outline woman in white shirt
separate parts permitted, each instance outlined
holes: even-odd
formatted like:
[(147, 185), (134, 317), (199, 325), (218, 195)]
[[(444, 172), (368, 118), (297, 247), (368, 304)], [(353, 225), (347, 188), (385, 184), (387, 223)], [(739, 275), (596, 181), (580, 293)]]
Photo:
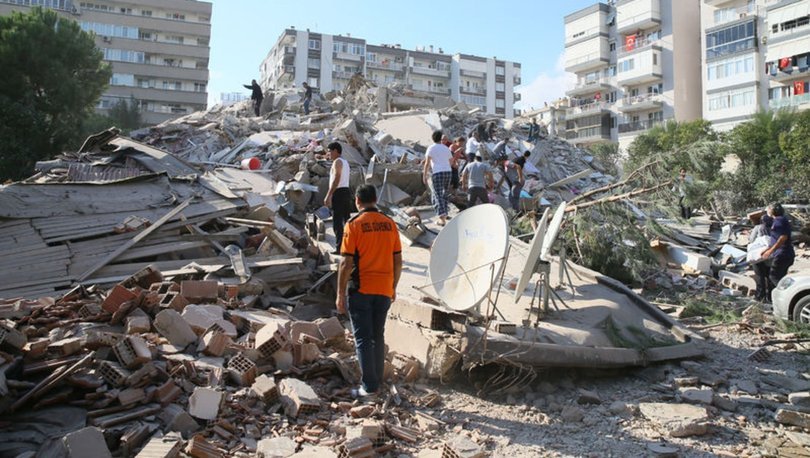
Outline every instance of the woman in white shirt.
[(446, 222), (448, 210), (447, 199), (447, 193), (451, 183), (452, 173), (452, 168), (454, 160), (449, 148), (441, 143), (442, 135), (442, 131), (435, 131), (432, 135), (433, 145), (428, 148), (423, 170), (423, 182), (427, 187), (429, 178), (432, 185), (432, 202), (439, 219), (438, 225), (444, 226)]

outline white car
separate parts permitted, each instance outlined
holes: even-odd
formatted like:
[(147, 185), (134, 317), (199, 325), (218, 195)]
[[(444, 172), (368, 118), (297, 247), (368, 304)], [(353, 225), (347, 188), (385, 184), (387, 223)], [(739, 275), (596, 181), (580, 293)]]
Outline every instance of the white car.
[(810, 324), (810, 275), (804, 274), (793, 274), (791, 275), (786, 275), (772, 292), (773, 312), (776, 317), (787, 320), (791, 320), (805, 324)]

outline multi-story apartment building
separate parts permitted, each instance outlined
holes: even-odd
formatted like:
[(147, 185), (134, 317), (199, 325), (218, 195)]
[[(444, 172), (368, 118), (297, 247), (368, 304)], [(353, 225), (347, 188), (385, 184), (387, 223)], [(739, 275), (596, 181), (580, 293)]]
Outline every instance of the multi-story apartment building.
[(535, 110), (524, 112), (522, 115), (530, 119), (533, 119), (541, 125), (545, 127), (548, 133), (549, 137), (558, 138), (566, 138), (566, 114), (569, 108), (569, 99), (565, 98), (561, 98), (551, 103), (545, 103), (544, 107)]
[(610, 3), (599, 3), (565, 16), (565, 70), (576, 75), (576, 83), (567, 93), (572, 102), (566, 117), (568, 139), (579, 146), (602, 142), (617, 142), (624, 150), (638, 134), (669, 119), (684, 121), (700, 118), (702, 109), (700, 42), (697, 38), (700, 32), (700, 0), (618, 0)]
[(140, 105), (143, 121), (148, 124), (154, 124), (205, 108), (207, 104), (208, 65), (209, 61), (212, 3), (192, 0), (93, 0), (89, 3), (71, 0), (0, 0), (0, 14), (8, 14), (12, 11), (26, 11), (34, 5), (52, 8), (66, 17), (76, 20), (85, 31), (96, 33), (96, 44), (103, 51), (105, 60), (111, 64), (113, 72), (109, 87), (100, 100), (97, 109), (103, 113), (119, 100), (134, 98)]
[(765, 63), (764, 43), (768, 41), (766, 35), (764, 1), (748, 0), (703, 0), (701, 18), (703, 29), (701, 34), (703, 67), (703, 117), (712, 122), (714, 129), (725, 131), (744, 121), (759, 110), (767, 106), (769, 85)]
[(399, 82), (413, 89), (447, 96), (472, 106), (482, 108), (485, 112), (510, 118), (515, 115), (514, 103), (520, 100), (520, 95), (514, 92), (514, 88), (521, 84), (521, 67), (519, 63), (458, 53), (452, 55), (431, 47), (408, 50), (398, 45), (373, 45), (358, 37), (324, 34), (290, 28), (283, 32), (260, 66), (261, 84), (264, 89), (298, 86), (305, 81), (322, 92), (343, 89), (353, 75), (359, 73), (380, 85)]

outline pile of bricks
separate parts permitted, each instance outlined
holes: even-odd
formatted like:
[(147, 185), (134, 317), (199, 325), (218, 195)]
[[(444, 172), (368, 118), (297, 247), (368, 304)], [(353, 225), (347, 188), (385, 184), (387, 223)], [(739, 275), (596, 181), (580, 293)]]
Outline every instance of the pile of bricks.
[(235, 293), (214, 280), (167, 280), (155, 267), (147, 267), (109, 289), (77, 288), (55, 300), (28, 303), (23, 313), (5, 313), (0, 328), (0, 413), (10, 424), (18, 414), (60, 404), (86, 409), (87, 424), (70, 425), (63, 439), (68, 456), (124, 456), (173, 457), (182, 452), (192, 457), (275, 456), (290, 447), (304, 456), (369, 457), (395, 451), (411, 454), (427, 439), (443, 432), (435, 427), (423, 428), (425, 412), (415, 412), (438, 394), (410, 385), (419, 378), (419, 362), (390, 353), (386, 374), (399, 387), (390, 394), (364, 402), (353, 400), (349, 389), (359, 385), (359, 370), (351, 336), (336, 315), (306, 322), (292, 317), (293, 307), (256, 308), (250, 294)]

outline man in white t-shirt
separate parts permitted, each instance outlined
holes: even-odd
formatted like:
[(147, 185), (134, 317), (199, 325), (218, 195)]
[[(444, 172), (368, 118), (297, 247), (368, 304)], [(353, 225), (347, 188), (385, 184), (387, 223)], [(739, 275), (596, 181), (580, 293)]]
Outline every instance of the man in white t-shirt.
[(466, 143), (466, 147), (465, 154), (466, 154), (468, 163), (474, 162), (476, 156), (479, 152), (480, 144), (480, 137), (477, 131), (473, 131), (469, 139)]
[(423, 171), (423, 182), (427, 187), (430, 179), (432, 184), (432, 202), (439, 219), (438, 225), (444, 226), (446, 222), (448, 210), (447, 199), (447, 192), (451, 184), (452, 172), (452, 168), (454, 161), (452, 154), (448, 147), (441, 143), (442, 135), (442, 131), (435, 131), (432, 135), (433, 144), (427, 150)]
[(342, 147), (340, 143), (336, 142), (331, 142), (327, 148), (330, 158), (333, 162), (330, 169), (329, 182), (329, 187), (324, 200), (324, 206), (332, 208), (333, 227), (336, 237), (336, 249), (334, 254), (339, 255), (341, 252), (341, 244), (343, 237), (345, 223), (349, 220), (351, 212), (351, 203), (352, 198), (349, 186), (350, 180), (350, 169), (348, 161), (342, 157)]

